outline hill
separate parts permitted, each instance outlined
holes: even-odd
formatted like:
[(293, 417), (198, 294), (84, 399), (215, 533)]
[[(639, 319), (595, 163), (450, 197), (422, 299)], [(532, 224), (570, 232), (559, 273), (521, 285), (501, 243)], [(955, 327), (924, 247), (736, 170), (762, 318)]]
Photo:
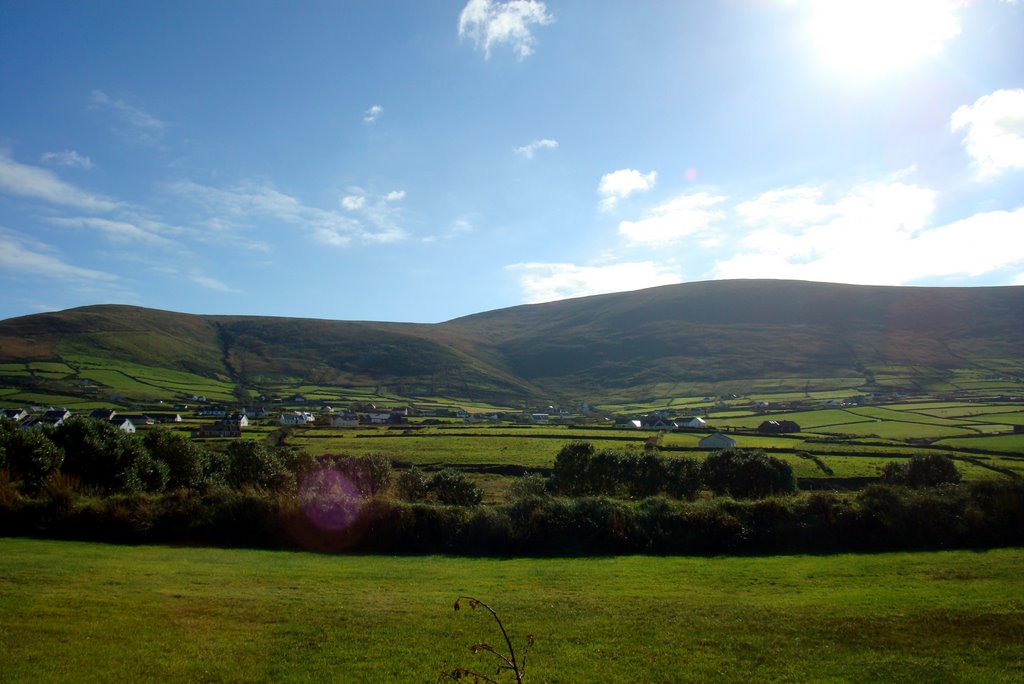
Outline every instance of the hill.
[(232, 386), (238, 395), (282, 385), (385, 386), (398, 395), (487, 400), (500, 403), (610, 396), (638, 399), (669, 395), (683, 386), (698, 388), (715, 383), (773, 378), (860, 378), (870, 387), (892, 368), (912, 368), (919, 376), (940, 375), (955, 370), (1020, 374), (1024, 365), (1024, 287), (958, 288), (873, 287), (788, 281), (733, 280), (690, 283), (496, 310), (437, 324), (410, 324), (286, 318), (191, 315), (112, 304), (0, 320), (0, 385), (71, 394), (81, 391), (74, 373), (51, 372), (49, 363), (75, 370), (84, 359), (181, 373)]

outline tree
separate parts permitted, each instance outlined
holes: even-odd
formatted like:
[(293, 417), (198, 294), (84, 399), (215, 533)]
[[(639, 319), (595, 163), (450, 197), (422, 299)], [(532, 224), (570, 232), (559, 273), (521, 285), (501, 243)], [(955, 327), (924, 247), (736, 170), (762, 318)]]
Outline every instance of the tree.
[(21, 481), (28, 492), (35, 493), (41, 489), (47, 477), (60, 468), (64, 460), (64, 452), (52, 442), (42, 429), (21, 429), (11, 421), (3, 420), (0, 424), (0, 468), (7, 468), (13, 481)]
[(727, 494), (737, 498), (761, 498), (778, 494), (790, 493), (796, 490), (796, 480), (789, 464), (776, 458), (767, 456), (760, 450), (727, 449), (708, 455), (702, 467), (702, 478), (707, 486), (718, 495)]
[(166, 464), (169, 471), (167, 485), (168, 489), (192, 489), (199, 488), (205, 484), (210, 464), (210, 456), (206, 449), (192, 440), (186, 434), (171, 431), (161, 427), (148, 431), (143, 438), (143, 443), (153, 458)]
[(589, 490), (588, 475), (592, 458), (595, 452), (593, 445), (585, 441), (572, 441), (562, 447), (556, 456), (551, 481), (552, 490), (569, 495), (583, 495), (593, 493)]
[(168, 481), (169, 469), (166, 463), (153, 459), (138, 435), (125, 433), (105, 421), (75, 417), (54, 428), (52, 432), (52, 440), (66, 453), (62, 472), (78, 477), (83, 485), (96, 488), (105, 493), (150, 491), (155, 492), (162, 491)]
[(238, 440), (231, 443), (226, 450), (227, 461), (226, 478), (227, 484), (237, 489), (252, 487), (272, 491), (285, 491), (295, 488), (295, 477), (286, 467), (280, 451), (253, 440)]

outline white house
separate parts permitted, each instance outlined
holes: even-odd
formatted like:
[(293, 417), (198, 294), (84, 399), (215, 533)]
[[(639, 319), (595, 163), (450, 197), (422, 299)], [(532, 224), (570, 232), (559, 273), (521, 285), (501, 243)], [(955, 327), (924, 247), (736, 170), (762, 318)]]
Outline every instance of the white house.
[(202, 417), (223, 417), (227, 415), (227, 409), (222, 406), (210, 406), (201, 408), (196, 411), (196, 415)]
[(43, 424), (48, 424), (55, 427), (60, 425), (71, 417), (71, 412), (65, 408), (56, 409), (51, 407), (43, 414), (40, 420)]
[(280, 424), (283, 425), (306, 425), (304, 424), (315, 422), (315, 418), (311, 413), (302, 411), (291, 411), (293, 412), (282, 413), (280, 419)]
[(358, 416), (350, 413), (341, 413), (335, 414), (331, 417), (331, 423), (332, 427), (354, 427), (359, 425), (359, 421)]
[(698, 416), (694, 416), (688, 420), (678, 423), (679, 427), (688, 428), (693, 428), (700, 429), (706, 427), (706, 421), (702, 418)]
[(699, 448), (715, 449), (732, 448), (736, 446), (736, 441), (733, 439), (720, 433), (716, 432), (700, 440), (699, 443)]
[(24, 409), (19, 408), (15, 409), (4, 409), (2, 413), (3, 417), (11, 420), (17, 422), (21, 421), (28, 417), (28, 413)]
[(114, 418), (109, 420), (108, 422), (118, 429), (126, 433), (131, 434), (136, 433), (136, 428), (130, 419), (124, 417), (120, 418)]

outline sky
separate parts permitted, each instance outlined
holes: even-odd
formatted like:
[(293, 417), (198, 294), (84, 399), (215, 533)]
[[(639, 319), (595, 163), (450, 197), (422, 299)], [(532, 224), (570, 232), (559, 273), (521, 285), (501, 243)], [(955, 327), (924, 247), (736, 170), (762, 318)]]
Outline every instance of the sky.
[(0, 319), (105, 302), (188, 312), (432, 323), (508, 306), (668, 284), (730, 278), (776, 278), (883, 285), (960, 286), (1024, 285), (1024, 2), (1005, 0), (741, 0), (630, 3), (599, 0), (473, 0), (77, 2), (0, 0)]

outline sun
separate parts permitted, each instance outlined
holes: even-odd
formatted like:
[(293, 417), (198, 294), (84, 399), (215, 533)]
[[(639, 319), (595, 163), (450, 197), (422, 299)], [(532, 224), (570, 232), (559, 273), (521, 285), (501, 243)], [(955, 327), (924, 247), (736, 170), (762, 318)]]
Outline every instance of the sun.
[(812, 0), (808, 10), (808, 30), (822, 61), (831, 68), (850, 77), (866, 79), (905, 69), (940, 54), (945, 44), (959, 34), (960, 28), (957, 14), (959, 3), (955, 0)]

